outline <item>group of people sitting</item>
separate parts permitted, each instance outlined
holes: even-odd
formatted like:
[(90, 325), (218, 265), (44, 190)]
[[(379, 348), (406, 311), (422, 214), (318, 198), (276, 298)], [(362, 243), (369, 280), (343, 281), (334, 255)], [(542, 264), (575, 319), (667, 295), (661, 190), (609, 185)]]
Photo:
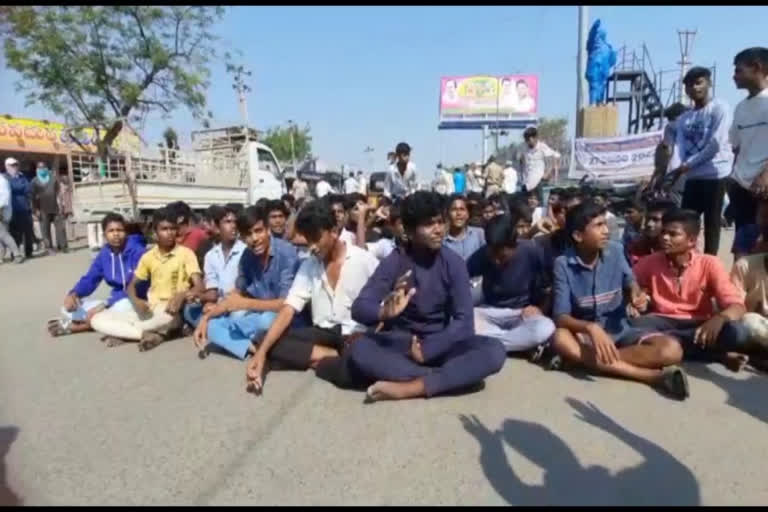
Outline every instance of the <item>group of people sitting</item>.
[[(151, 249), (141, 228), (110, 212), (102, 221), (106, 243), (88, 271), (66, 295), (61, 317), (50, 320), (47, 327), (53, 337), (94, 330), (110, 348), (132, 340), (143, 352), (171, 339), (192, 335), (200, 358), (219, 351), (245, 361), (248, 390), (260, 392), (271, 369), (315, 370), (317, 376), (343, 388), (365, 389), (369, 400), (427, 397), (482, 388), (484, 379), (500, 370), (509, 354), (523, 355), (551, 370), (580, 366), (597, 373), (640, 381), (682, 400), (690, 394), (685, 372), (678, 365), (684, 357), (723, 363), (737, 371), (747, 363), (762, 364), (766, 338), (766, 258), (761, 255), (738, 259), (731, 275), (717, 258), (696, 250), (700, 214), (665, 203), (634, 204), (625, 211), (627, 224), (620, 242), (610, 239), (616, 220), (600, 194), (579, 189), (553, 189), (545, 207), (538, 206), (538, 193), (495, 194), (487, 199), (420, 191), (370, 209), (363, 194), (331, 195), (298, 206), (290, 196), (245, 207), (233, 204), (208, 208), (198, 224), (189, 206), (179, 201), (154, 212)], [(89, 299), (103, 280), (113, 289), (107, 301)]]

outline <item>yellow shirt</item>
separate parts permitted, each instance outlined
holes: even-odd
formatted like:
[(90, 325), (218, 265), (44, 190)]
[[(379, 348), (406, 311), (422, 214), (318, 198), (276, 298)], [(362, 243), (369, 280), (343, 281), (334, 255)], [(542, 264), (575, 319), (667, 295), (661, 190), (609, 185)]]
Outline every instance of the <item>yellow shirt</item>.
[(149, 306), (153, 307), (160, 303), (168, 301), (177, 293), (191, 288), (190, 278), (194, 274), (202, 274), (195, 254), (189, 249), (183, 246), (177, 245), (169, 253), (162, 253), (157, 245), (142, 256), (134, 273), (137, 279), (151, 281), (148, 297)]

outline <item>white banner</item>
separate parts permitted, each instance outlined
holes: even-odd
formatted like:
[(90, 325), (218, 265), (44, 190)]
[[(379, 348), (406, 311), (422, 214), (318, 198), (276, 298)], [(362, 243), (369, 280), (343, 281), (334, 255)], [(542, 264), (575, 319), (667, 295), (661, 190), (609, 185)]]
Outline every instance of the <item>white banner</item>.
[(579, 138), (574, 141), (574, 159), (569, 171), (569, 179), (579, 180), (586, 175), (598, 180), (627, 180), (648, 177), (653, 173), (656, 148), (663, 138), (663, 131), (656, 131), (639, 134), (604, 138)]

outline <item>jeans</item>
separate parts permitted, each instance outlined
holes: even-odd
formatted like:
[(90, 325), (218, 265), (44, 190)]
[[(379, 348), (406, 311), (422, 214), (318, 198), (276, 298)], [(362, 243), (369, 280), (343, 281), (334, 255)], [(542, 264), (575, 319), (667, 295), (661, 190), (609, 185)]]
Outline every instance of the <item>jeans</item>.
[(758, 201), (750, 191), (744, 188), (733, 180), (729, 180), (727, 184), (730, 203), (729, 208), (729, 215), (733, 218), (736, 231), (743, 226), (755, 223)]
[[(0, 218), (0, 249), (6, 249), (10, 251), (12, 257), (17, 258), (21, 257), (22, 254), (16, 242), (10, 233), (9, 222), (4, 219)], [(0, 256), (4, 256), (4, 253), (0, 253)]]
[(552, 320), (542, 315), (537, 315), (526, 318), (522, 317), (522, 309), (516, 309), (485, 307), (475, 307), (474, 314), (475, 331), (477, 335), (491, 337), (499, 340), (508, 352), (521, 352), (535, 347), (544, 343), (551, 337), (555, 330), (555, 326)]
[(228, 315), (212, 318), (208, 321), (207, 336), (210, 343), (223, 349), (241, 360), (246, 358), (252, 340), (261, 336), (267, 331), (278, 314), (271, 312), (237, 311)]
[(20, 247), (23, 240), (25, 257), (32, 258), (35, 239), (32, 215), (30, 212), (13, 212), (10, 224), (10, 232), (18, 247)]
[(719, 247), (721, 224), (721, 215), (726, 181), (715, 179), (686, 180), (682, 201), (682, 208), (693, 210), (704, 215), (704, 237), (705, 243), (704, 252), (711, 255), (717, 255)]

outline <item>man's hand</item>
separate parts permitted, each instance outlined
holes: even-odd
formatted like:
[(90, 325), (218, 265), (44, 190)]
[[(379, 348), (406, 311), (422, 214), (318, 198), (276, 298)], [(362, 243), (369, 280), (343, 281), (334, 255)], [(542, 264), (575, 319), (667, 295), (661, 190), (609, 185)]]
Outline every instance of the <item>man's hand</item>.
[(198, 325), (195, 329), (193, 335), (194, 344), (198, 350), (203, 350), (207, 344), (207, 335), (208, 317), (204, 315), (201, 319)]
[(689, 172), (690, 168), (685, 164), (683, 164), (676, 169), (670, 172), (671, 180), (669, 184), (669, 188), (672, 188), (677, 181), (688, 172)]
[(145, 317), (151, 314), (151, 310), (147, 302), (147, 301), (138, 298), (134, 300), (134, 307), (139, 317)]
[(76, 294), (72, 293), (65, 297), (64, 303), (63, 305), (66, 311), (71, 312), (75, 311), (81, 304), (79, 297)]
[(760, 198), (764, 198), (768, 197), (768, 161), (762, 167), (761, 171), (757, 178), (756, 177), (750, 188), (751, 192)]
[(86, 318), (86, 322), (90, 323), (92, 318), (97, 314), (105, 310), (106, 308), (105, 304), (100, 304), (100, 305), (93, 308), (87, 311)]
[(605, 365), (609, 365), (613, 364), (619, 360), (619, 354), (611, 337), (597, 324), (592, 323), (587, 330), (592, 340), (598, 361)]
[(400, 315), (407, 306), (410, 300), (416, 294), (416, 289), (408, 287), (408, 280), (412, 272), (409, 270), (399, 278), (395, 284), (394, 289), (384, 300), (380, 308), (379, 315), (379, 321), (385, 321), (394, 318)]
[(718, 314), (711, 318), (696, 329), (694, 339), (694, 343), (703, 347), (710, 347), (714, 345), (724, 325), (728, 320), (725, 316)]
[(176, 315), (181, 309), (186, 299), (187, 292), (180, 292), (173, 297), (168, 303), (166, 308), (166, 312), (171, 315)]
[(638, 293), (633, 294), (631, 301), (631, 305), (637, 312), (641, 314), (646, 312), (650, 303), (650, 297), (643, 290)]
[(210, 313), (216, 306), (216, 304), (208, 302), (203, 305), (203, 307), (202, 311), (204, 315)]
[(412, 359), (416, 362), (420, 364), (424, 364), (424, 359), (421, 342), (416, 335), (412, 336), (410, 355)]
[(543, 313), (540, 308), (534, 305), (531, 305), (524, 307), (521, 314), (524, 319), (539, 315), (539, 316), (543, 316)]
[(266, 354), (261, 350), (258, 349), (247, 365), (246, 375), (247, 391), (252, 391), (258, 394), (263, 391), (263, 375), (266, 359)]

